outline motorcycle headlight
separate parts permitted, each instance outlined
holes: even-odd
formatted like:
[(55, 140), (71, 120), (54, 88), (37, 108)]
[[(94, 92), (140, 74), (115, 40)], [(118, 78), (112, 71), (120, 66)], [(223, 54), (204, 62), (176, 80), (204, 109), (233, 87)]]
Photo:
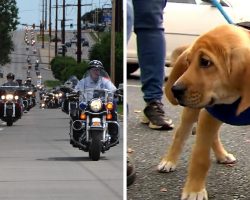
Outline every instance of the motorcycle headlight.
[(62, 93), (59, 93), (59, 97), (62, 97)]
[(1, 98), (3, 100), (6, 98), (5, 95), (2, 95)]
[(55, 94), (55, 97), (58, 97), (59, 95), (60, 94)]
[(97, 112), (101, 110), (102, 106), (102, 101), (99, 99), (94, 99), (96, 100), (92, 100), (90, 104), (90, 107), (92, 111)]
[(15, 96), (14, 99), (17, 100), (20, 98), (17, 96)]
[(32, 95), (32, 91), (29, 91), (28, 94), (31, 95)]
[(7, 100), (13, 100), (13, 95), (11, 94), (7, 94), (6, 97)]

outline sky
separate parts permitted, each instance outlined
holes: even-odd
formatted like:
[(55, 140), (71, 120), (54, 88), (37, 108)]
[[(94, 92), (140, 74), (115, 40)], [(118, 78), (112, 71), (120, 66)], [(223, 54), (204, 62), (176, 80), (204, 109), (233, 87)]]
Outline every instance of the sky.
[[(39, 25), (42, 17), (42, 9), (43, 1), (45, 2), (46, 0), (16, 0), (18, 9), (19, 9), (19, 20), (21, 24), (25, 23), (27, 24), (31, 24), (36, 23), (34, 24)], [(111, 0), (82, 0), (82, 4), (93, 4), (91, 5), (82, 7), (82, 14), (83, 14), (98, 7), (102, 7), (104, 4), (104, 7), (111, 7)], [(77, 7), (67, 7), (66, 10), (66, 20), (69, 19), (66, 22), (66, 25), (71, 23), (76, 24), (77, 14)], [(52, 23), (52, 27), (54, 27), (55, 22), (55, 8), (52, 8)], [(65, 0), (67, 5), (68, 4), (77, 4), (78, 0)], [(58, 19), (62, 19), (62, 9), (58, 9)], [(52, 4), (52, 7), (56, 5), (55, 4), (56, 0), (51, 0)], [(63, 0), (58, 0), (58, 5), (62, 5)], [(48, 15), (48, 11), (47, 14), (47, 20), (49, 19)], [(23, 27), (20, 24), (19, 28)], [(49, 4), (49, 0), (47, 0), (48, 4)], [(58, 22), (58, 26), (59, 28), (59, 24)]]

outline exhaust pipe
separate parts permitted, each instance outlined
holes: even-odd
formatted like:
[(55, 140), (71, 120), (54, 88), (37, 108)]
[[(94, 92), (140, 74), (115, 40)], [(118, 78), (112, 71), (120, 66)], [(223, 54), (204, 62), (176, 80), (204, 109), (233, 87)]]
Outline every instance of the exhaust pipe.
[(83, 125), (82, 120), (75, 120), (72, 124), (73, 129), (77, 131), (79, 131), (79, 130), (83, 129), (84, 126)]

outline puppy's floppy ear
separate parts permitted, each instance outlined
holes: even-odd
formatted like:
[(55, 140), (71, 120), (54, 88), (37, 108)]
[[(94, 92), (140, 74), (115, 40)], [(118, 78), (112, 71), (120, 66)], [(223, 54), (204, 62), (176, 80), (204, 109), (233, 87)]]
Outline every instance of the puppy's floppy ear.
[(171, 66), (169, 66), (174, 68), (172, 70), (165, 85), (165, 92), (166, 96), (170, 102), (174, 105), (178, 105), (178, 103), (176, 99), (174, 97), (171, 89), (173, 85), (176, 81), (186, 70), (188, 66), (187, 59), (187, 55), (189, 51), (187, 50), (188, 48), (188, 46), (183, 46), (174, 50), (171, 56)]
[(236, 83), (232, 83), (236, 85), (240, 92), (241, 100), (236, 113), (238, 115), (250, 107), (250, 47), (241, 47), (243, 48), (239, 48), (232, 50), (231, 59), (231, 67), (230, 72), (231, 70), (232, 80), (230, 80)]

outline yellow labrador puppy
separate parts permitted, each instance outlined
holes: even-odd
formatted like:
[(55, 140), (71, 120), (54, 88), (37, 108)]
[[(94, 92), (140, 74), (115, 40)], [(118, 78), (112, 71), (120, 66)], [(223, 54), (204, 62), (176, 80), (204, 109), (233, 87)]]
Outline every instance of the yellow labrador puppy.
[(184, 106), (180, 124), (176, 131), (173, 142), (168, 152), (163, 158), (158, 166), (158, 170), (162, 172), (169, 172), (175, 170), (178, 158), (180, 154), (185, 141), (192, 129), (194, 123), (197, 121), (196, 140), (194, 145), (188, 172), (188, 176), (183, 190), (181, 199), (184, 200), (208, 199), (205, 183), (210, 164), (210, 151), (212, 148), (219, 162), (226, 163), (230, 163), (236, 160), (233, 155), (227, 152), (220, 141), (219, 134), (219, 129), (223, 122), (234, 125), (250, 125), (250, 33), (245, 29), (231, 25), (223, 25), (214, 29), (199, 37), (191, 46), (178, 49), (173, 55), (173, 69), (170, 75), (165, 88), (166, 95), (170, 102), (176, 105), (179, 104)]

